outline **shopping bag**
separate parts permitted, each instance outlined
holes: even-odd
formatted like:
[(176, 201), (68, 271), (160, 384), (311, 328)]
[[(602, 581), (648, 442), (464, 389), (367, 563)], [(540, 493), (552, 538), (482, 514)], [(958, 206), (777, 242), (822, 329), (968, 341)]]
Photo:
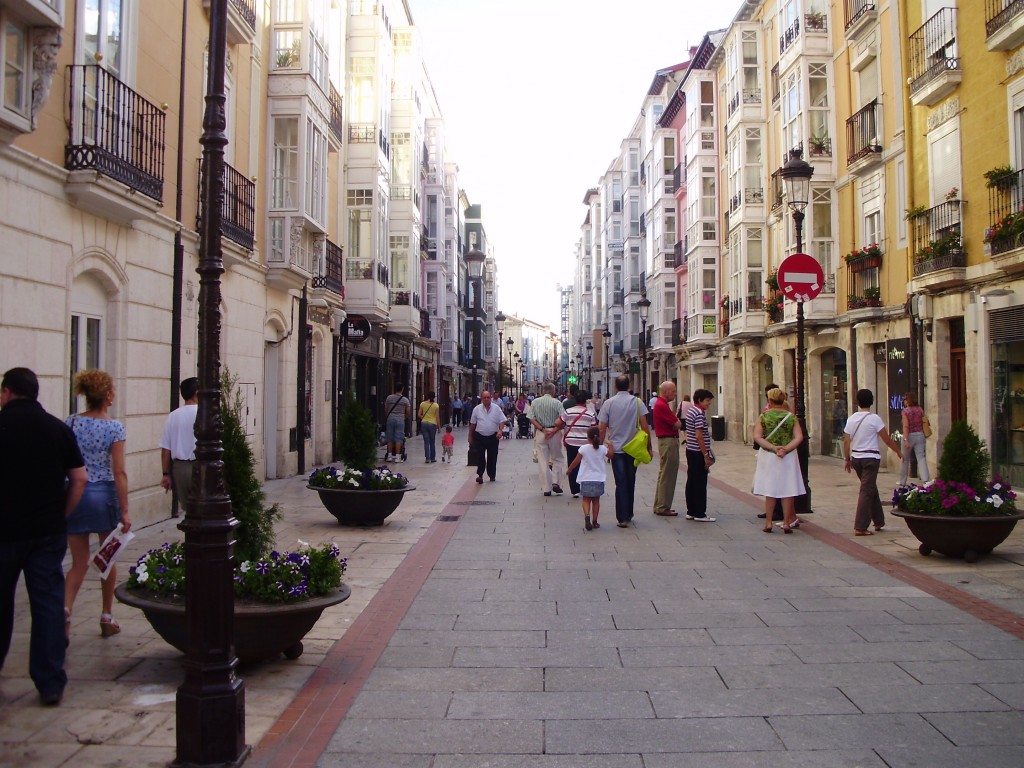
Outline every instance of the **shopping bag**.
[(645, 464), (650, 463), (652, 459), (651, 455), (647, 448), (647, 434), (643, 429), (638, 429), (635, 435), (626, 443), (622, 447), (622, 451), (628, 455), (634, 458), (634, 465)]

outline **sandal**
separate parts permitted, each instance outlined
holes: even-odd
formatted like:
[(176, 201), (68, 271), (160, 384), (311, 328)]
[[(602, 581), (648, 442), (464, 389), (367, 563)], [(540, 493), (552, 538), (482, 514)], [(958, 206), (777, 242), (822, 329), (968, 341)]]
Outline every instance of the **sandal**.
[(107, 614), (101, 614), (100, 621), (101, 635), (104, 639), (120, 633), (121, 629), (118, 623), (113, 618), (111, 614)]
[(768, 533), (768, 534), (772, 533), (773, 529), (771, 526), (769, 526), (762, 529), (764, 533)]
[(875, 534), (868, 530), (859, 531), (861, 530), (855, 530), (855, 536), (872, 536)]
[(793, 529), (791, 526), (783, 525), (782, 529), (784, 534), (791, 534), (793, 533)]

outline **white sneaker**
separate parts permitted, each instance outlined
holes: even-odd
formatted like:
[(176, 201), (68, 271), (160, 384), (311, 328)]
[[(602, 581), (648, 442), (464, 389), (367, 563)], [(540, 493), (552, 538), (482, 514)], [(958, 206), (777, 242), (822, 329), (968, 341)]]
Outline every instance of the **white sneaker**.
[(390, 453), (386, 453), (384, 460), (386, 462), (391, 462), (392, 460), (392, 456)]

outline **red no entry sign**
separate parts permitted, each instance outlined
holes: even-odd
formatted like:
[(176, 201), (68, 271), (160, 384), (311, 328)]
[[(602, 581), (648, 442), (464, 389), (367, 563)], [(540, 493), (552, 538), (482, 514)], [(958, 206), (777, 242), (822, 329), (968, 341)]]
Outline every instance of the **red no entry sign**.
[(822, 289), (824, 282), (824, 276), (822, 268), (815, 258), (807, 254), (795, 252), (782, 261), (778, 271), (778, 278), (779, 286), (785, 296), (791, 300), (799, 302), (807, 302), (816, 297)]

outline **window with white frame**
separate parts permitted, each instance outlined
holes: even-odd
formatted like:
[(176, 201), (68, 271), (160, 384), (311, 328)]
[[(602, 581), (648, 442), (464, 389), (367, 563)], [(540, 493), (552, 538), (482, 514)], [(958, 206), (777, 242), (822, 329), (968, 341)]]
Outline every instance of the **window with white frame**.
[(746, 229), (746, 312), (759, 312), (763, 309), (764, 286), (764, 256), (763, 231), (759, 226)]
[(326, 222), (327, 182), (326, 176), (328, 145), (326, 134), (310, 119), (307, 125), (307, 144), (306, 149), (308, 178), (305, 183), (307, 195), (307, 213), (312, 220), (322, 223)]
[(3, 108), (25, 118), (30, 118), (31, 104), (30, 92), (31, 84), (29, 32), (28, 26), (0, 10), (0, 19), (3, 19), (4, 33), (1, 43), (3, 49), (4, 77)]
[(741, 164), (740, 134), (736, 132), (729, 136), (727, 147), (727, 165), (728, 183), (726, 192), (728, 197), (730, 212), (735, 211), (739, 206), (741, 199)]
[(106, 321), (108, 300), (106, 292), (97, 280), (87, 275), (83, 275), (75, 278), (72, 287), (70, 299), (69, 350), (70, 355), (69, 362), (70, 384), (68, 405), (70, 414), (83, 410), (84, 398), (80, 398), (74, 394), (74, 375), (82, 370), (103, 368), (104, 364)]
[(127, 21), (135, 16), (134, 0), (85, 0), (80, 4), (78, 61), (87, 64), (99, 62), (104, 69), (122, 80), (126, 79), (123, 71), (125, 62), (123, 49), (127, 30)]
[[(676, 210), (674, 206), (665, 208), (664, 238), (663, 243), (663, 250), (672, 251), (678, 238), (677, 227)], [(676, 266), (673, 262), (672, 266)]]
[(628, 182), (629, 186), (639, 186), (639, 172), (640, 164), (639, 149), (636, 147), (630, 147), (628, 154)]
[(700, 114), (699, 123), (701, 128), (713, 128), (715, 124), (714, 121), (714, 83), (708, 80), (700, 82)]
[(809, 80), (808, 85), (809, 94), (808, 103), (810, 125), (809, 150), (808, 154), (812, 156), (831, 155), (832, 151), (830, 138), (829, 121), (830, 114), (828, 92), (828, 70), (826, 64), (810, 64), (808, 71)]
[(404, 289), (413, 287), (409, 281), (410, 239), (409, 235), (389, 235), (389, 242), (391, 276), (392, 284), (398, 289)]
[[(354, 56), (349, 59), (348, 84), (348, 110), (350, 122), (355, 125), (375, 124), (376, 118), (376, 100), (374, 86), (375, 67), (373, 58)], [(371, 136), (369, 141), (376, 141), (376, 137)]]
[(741, 94), (742, 102), (746, 104), (758, 104), (762, 102), (759, 75), (758, 33), (754, 30), (743, 30), (742, 35), (742, 55)]
[(830, 189), (822, 187), (812, 188), (811, 193), (811, 199), (810, 223), (808, 228), (810, 239), (811, 254), (817, 259), (822, 268), (825, 278), (824, 293), (835, 293), (835, 275), (834, 246), (832, 216), (832, 194)]
[(864, 236), (863, 245), (882, 245), (881, 214), (879, 210), (875, 210), (865, 214), (864, 219)]
[(663, 137), (662, 146), (663, 153), (662, 170), (662, 176), (672, 176), (676, 165), (676, 151), (675, 153), (676, 141), (674, 136)]
[(273, 50), (272, 64), (276, 69), (297, 68), (301, 66), (302, 44), (302, 7), (301, 0), (278, 0), (274, 5)]
[[(374, 259), (373, 242), (373, 223), (372, 218), (373, 190), (368, 188), (348, 189), (346, 198), (348, 219), (348, 258), (364, 261), (364, 269), (370, 268), (370, 263)], [(372, 268), (370, 274), (363, 273), (364, 278), (373, 277)]]
[(631, 196), (629, 200), (629, 236), (634, 237), (640, 235), (640, 200), (635, 196)]
[(801, 95), (799, 72), (795, 69), (783, 79), (781, 101), (782, 132), (783, 148), (786, 152), (801, 145), (803, 138), (803, 133), (801, 127)]
[(744, 127), (744, 190), (745, 202), (749, 204), (760, 204), (764, 203), (763, 163), (761, 129), (757, 127)]
[(309, 5), (310, 29), (310, 40), (309, 71), (311, 77), (325, 93), (328, 89), (328, 76), (326, 34), (327, 11), (325, 0), (308, 0)]
[(298, 117), (275, 117), (273, 121), (273, 137), (271, 177), (271, 207), (277, 209), (297, 209), (298, 161), (299, 140), (298, 133)]

